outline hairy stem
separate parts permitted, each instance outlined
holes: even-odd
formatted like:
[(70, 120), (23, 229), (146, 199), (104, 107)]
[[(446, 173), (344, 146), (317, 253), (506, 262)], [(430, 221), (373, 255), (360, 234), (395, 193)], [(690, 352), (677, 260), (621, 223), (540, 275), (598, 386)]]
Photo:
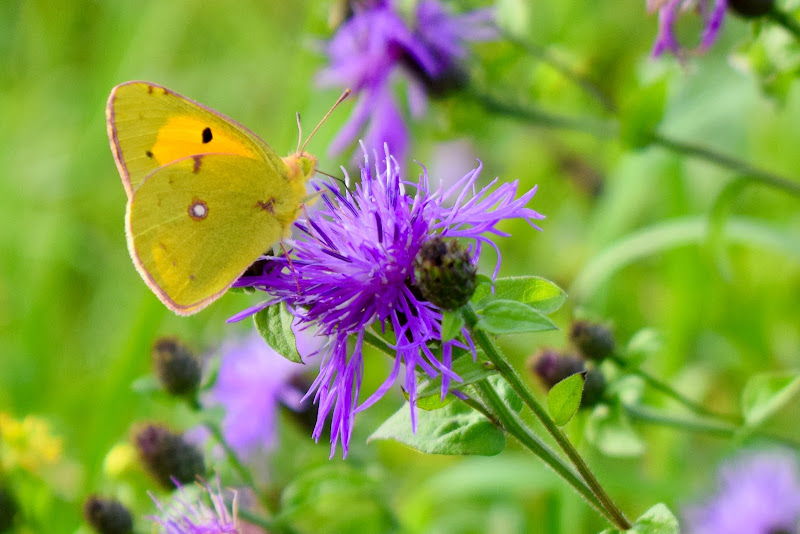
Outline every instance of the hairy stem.
[(724, 421), (737, 426), (742, 424), (742, 418), (736, 415), (719, 413), (709, 409), (685, 396), (664, 382), (644, 371), (638, 367), (630, 365), (619, 356), (613, 355), (609, 358), (622, 369), (643, 379), (650, 386), (675, 400), (696, 414), (701, 416)]
[(478, 317), (472, 306), (468, 304), (462, 308), (462, 314), (474, 340), (484, 351), (489, 359), (509, 384), (531, 410), (554, 439), (611, 517), (614, 525), (621, 530), (628, 530), (631, 526), (622, 512), (610, 497), (591, 471), (577, 450), (558, 426), (554, 423), (545, 410), (525, 385), (521, 377), (516, 371), (506, 360), (499, 349), (486, 333), (476, 328)]

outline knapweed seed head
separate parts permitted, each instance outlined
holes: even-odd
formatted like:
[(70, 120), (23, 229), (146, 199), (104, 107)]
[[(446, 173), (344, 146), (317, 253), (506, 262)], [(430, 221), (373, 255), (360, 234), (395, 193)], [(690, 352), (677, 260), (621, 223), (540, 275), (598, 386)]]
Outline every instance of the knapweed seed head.
[(757, 18), (768, 14), (773, 9), (775, 4), (774, 0), (728, 0), (731, 9), (744, 18)]
[(199, 359), (188, 347), (176, 337), (172, 336), (158, 338), (153, 344), (152, 353), (153, 364), (156, 375), (160, 383), (166, 392), (176, 396), (193, 395), (199, 386), (202, 375), (202, 371)]
[(584, 372), (586, 368), (585, 361), (579, 357), (567, 354), (563, 354), (559, 351), (549, 348), (544, 348), (531, 358), (529, 362), (528, 367), (533, 374), (538, 377), (541, 382), (546, 388), (549, 391), (554, 385), (575, 374)]
[(414, 284), (420, 291), (423, 298), (444, 310), (455, 310), (467, 303), (474, 293), (476, 285), (477, 266), (473, 262), (467, 249), (459, 244), (457, 240), (451, 239), (447, 240), (434, 236), (426, 241), (421, 247), (414, 261)]
[(85, 500), (84, 507), (84, 516), (87, 522), (94, 530), (100, 534), (130, 534), (133, 530), (133, 519), (129, 510), (119, 500), (108, 498), (102, 498), (93, 494)]
[(583, 320), (578, 320), (573, 322), (570, 328), (569, 336), (570, 340), (584, 358), (591, 361), (600, 362), (607, 357), (613, 355), (615, 348), (615, 342), (613, 334), (609, 328), (604, 325)]
[(146, 468), (157, 481), (165, 488), (173, 488), (173, 481), (188, 483), (205, 474), (205, 463), (202, 453), (193, 445), (184, 440), (182, 436), (174, 433), (165, 427), (155, 424), (143, 424), (134, 431), (132, 440), (138, 451), (141, 460)]
[[(326, 186), (321, 201), (325, 206), (309, 214), (307, 220), (296, 222), (297, 236), (291, 243), (292, 258), (272, 257), (261, 275), (242, 277), (237, 285), (255, 287), (272, 295), (263, 304), (240, 313), (230, 320), (237, 320), (276, 302), (285, 301), (298, 319), (300, 328), (315, 327), (327, 341), (319, 351), (321, 358), (320, 371), (309, 392), (320, 406), (314, 436), (318, 439), (330, 414), (332, 448), (341, 440), (346, 455), (355, 413), (372, 405), (391, 387), (401, 374), (412, 409), (412, 424), (416, 424), (415, 412), (417, 371), (431, 377), (442, 375), (442, 395), (448, 392), (451, 381), (460, 379), (451, 369), (454, 346), (474, 350), (466, 330), (462, 332), (464, 340), (441, 341), (442, 308), (421, 296), (413, 285), (416, 256), (430, 239), (459, 239), (467, 243), (468, 256), (477, 261), (485, 244), (497, 250), (495, 243), (485, 235), (508, 236), (496, 227), (505, 219), (522, 218), (538, 229), (532, 221), (544, 217), (526, 206), (536, 192), (536, 187), (517, 197), (517, 181), (497, 185), (496, 179), (480, 190), (476, 185), (480, 166), (448, 188), (432, 188), (425, 169), (416, 183), (403, 178), (398, 163), (387, 150), (382, 159), (365, 157), (360, 182), (353, 191), (340, 192), (335, 186)], [(397, 355), (388, 379), (369, 398), (359, 403), (365, 337), (392, 330), (390, 345)]]

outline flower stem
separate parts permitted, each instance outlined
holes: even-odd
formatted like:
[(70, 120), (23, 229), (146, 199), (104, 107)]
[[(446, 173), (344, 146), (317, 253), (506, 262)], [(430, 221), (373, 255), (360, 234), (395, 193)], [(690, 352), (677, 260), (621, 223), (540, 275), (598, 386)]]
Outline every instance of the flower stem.
[[(507, 102), (474, 89), (464, 92), (488, 111), (543, 127), (586, 133), (599, 138), (613, 138), (619, 135), (619, 125), (613, 121), (603, 121), (592, 118), (577, 118), (554, 113), (523, 105)], [(699, 158), (742, 175), (747, 180), (775, 188), (796, 196), (800, 196), (800, 182), (757, 167), (747, 162), (704, 146), (678, 140), (653, 131), (651, 135), (652, 143), (682, 155)]]
[(545, 462), (555, 473), (561, 477), (592, 506), (609, 521), (613, 524), (615, 523), (614, 517), (607, 511), (584, 481), (580, 479), (577, 473), (568, 465), (551, 449), (536, 436), (505, 403), (490, 384), (485, 379), (473, 385), (491, 408), (491, 411), (482, 406), (482, 410), (466, 400), (469, 405), (480, 411), (496, 424), (512, 435), (525, 447)]
[(579, 74), (568, 65), (550, 53), (546, 48), (522, 39), (509, 32), (500, 30), (505, 40), (520, 48), (530, 55), (548, 65), (593, 98), (608, 112), (613, 113), (617, 111), (615, 103), (595, 82), (584, 75)]
[(653, 142), (672, 151), (685, 155), (699, 158), (734, 171), (749, 180), (783, 190), (794, 195), (800, 196), (800, 183), (786, 178), (776, 174), (756, 167), (751, 164), (728, 155), (703, 146), (681, 141), (675, 140), (656, 132), (653, 136)]
[(626, 361), (616, 355), (608, 357), (618, 366), (622, 369), (641, 378), (649, 385), (675, 400), (696, 414), (713, 419), (722, 420), (737, 426), (742, 424), (742, 418), (736, 415), (719, 413), (711, 410), (685, 396), (664, 382), (644, 371), (638, 367), (629, 365)]
[(617, 135), (617, 128), (615, 123), (591, 118), (580, 118), (563, 115), (527, 106), (518, 105), (504, 101), (489, 94), (481, 92), (475, 89), (466, 89), (465, 94), (477, 102), (487, 111), (510, 117), (543, 127), (587, 133), (600, 138), (610, 138)]
[[(623, 403), (622, 405), (631, 419), (638, 420), (643, 422), (685, 430), (693, 432), (702, 433), (722, 438), (733, 438), (743, 429), (739, 426), (717, 421), (705, 421), (701, 419), (692, 419), (672, 416), (652, 409), (629, 405)], [(758, 430), (753, 430), (752, 435), (770, 440), (800, 450), (800, 442), (790, 438)]]
[[(586, 483), (582, 481), (569, 465), (564, 462), (561, 458), (528, 429), (515, 413), (510, 409), (485, 379), (474, 384), (475, 388), (486, 401), (489, 407), (470, 397), (461, 400), (474, 409), (482, 414), (495, 425), (505, 430), (519, 440), (521, 444), (539, 457), (571, 486), (592, 506), (596, 509), (614, 525), (614, 518), (603, 506)], [(391, 357), (396, 357), (396, 351), (378, 336), (370, 332), (365, 332), (364, 341)]]
[[(256, 485), (251, 473), (244, 465), (239, 458), (236, 452), (227, 441), (218, 425), (210, 421), (204, 421), (203, 424), (211, 434), (215, 440), (223, 449), (231, 465), (237, 473), (244, 484), (251, 488), (255, 495), (258, 497), (259, 501), (270, 514), (274, 514), (272, 507), (266, 496), (262, 494)], [(198, 412), (203, 409), (196, 397), (187, 400), (191, 409)]]
[(473, 338), (484, 351), (489, 359), (505, 379), (544, 426), (567, 456), (591, 490), (611, 517), (614, 525), (621, 530), (627, 530), (632, 526), (595, 477), (577, 450), (558, 426), (554, 423), (545, 410), (528, 389), (517, 372), (506, 360), (496, 345), (485, 332), (476, 328), (478, 317), (472, 306), (468, 304), (461, 308), (463, 316)]
[(800, 23), (798, 23), (797, 19), (789, 14), (773, 5), (773, 7), (767, 15), (769, 19), (781, 26), (787, 31), (793, 35), (796, 39), (800, 41)]

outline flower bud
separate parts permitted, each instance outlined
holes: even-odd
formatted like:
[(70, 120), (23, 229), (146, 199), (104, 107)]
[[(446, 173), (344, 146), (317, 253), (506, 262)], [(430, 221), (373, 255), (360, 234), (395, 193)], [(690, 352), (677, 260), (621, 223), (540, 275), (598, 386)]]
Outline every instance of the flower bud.
[(7, 488), (0, 486), (0, 533), (11, 531), (14, 521), (19, 509), (16, 500), (13, 495), (9, 492)]
[(545, 387), (549, 390), (556, 384), (574, 374), (583, 372), (585, 369), (585, 362), (581, 358), (571, 355), (563, 355), (554, 349), (543, 349), (535, 356), (531, 360), (529, 364), (530, 369), (540, 380)]
[(728, 6), (736, 13), (744, 18), (754, 18), (763, 16), (769, 13), (774, 6), (774, 0), (728, 0)]
[(569, 337), (572, 342), (585, 359), (598, 362), (613, 354), (615, 347), (613, 335), (609, 329), (602, 325), (585, 321), (574, 321), (571, 327)]
[(93, 495), (84, 502), (84, 516), (87, 522), (94, 530), (100, 534), (130, 534), (133, 530), (133, 519), (128, 509), (121, 503), (114, 499), (106, 499)]
[(205, 475), (205, 466), (202, 454), (195, 446), (185, 441), (181, 435), (173, 433), (164, 427), (156, 424), (148, 424), (141, 427), (134, 433), (133, 441), (139, 453), (139, 457), (153, 477), (166, 489), (174, 488), (173, 479), (180, 483), (185, 484), (193, 482), (197, 476)]
[(414, 261), (415, 273), (415, 284), (425, 299), (442, 309), (449, 310), (456, 310), (468, 302), (475, 290), (477, 269), (467, 251), (454, 239), (445, 240), (440, 237), (436, 236), (427, 240), (420, 249)]
[(584, 386), (581, 401), (580, 408), (587, 408), (594, 407), (602, 401), (605, 393), (606, 383), (603, 373), (599, 368), (593, 367), (587, 371), (584, 377)]
[(156, 340), (153, 346), (152, 353), (154, 370), (162, 387), (170, 394), (177, 396), (191, 395), (196, 391), (200, 384), (202, 372), (199, 360), (186, 345), (176, 337), (163, 337)]

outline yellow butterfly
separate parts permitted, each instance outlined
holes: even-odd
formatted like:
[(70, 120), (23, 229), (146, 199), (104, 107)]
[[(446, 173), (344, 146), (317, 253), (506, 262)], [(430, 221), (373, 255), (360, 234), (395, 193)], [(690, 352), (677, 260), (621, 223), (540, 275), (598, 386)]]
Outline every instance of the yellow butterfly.
[(112, 151), (128, 197), (125, 223), (129, 252), (138, 271), (149, 287), (169, 309), (180, 315), (195, 314), (221, 296), (257, 258), (287, 235), (306, 197), (306, 183), (315, 172), (317, 159), (299, 147), (297, 153), (282, 158), (268, 145), (250, 130), (223, 115), (166, 88), (152, 83), (133, 81), (116, 86), (111, 92), (106, 109), (108, 133)]

